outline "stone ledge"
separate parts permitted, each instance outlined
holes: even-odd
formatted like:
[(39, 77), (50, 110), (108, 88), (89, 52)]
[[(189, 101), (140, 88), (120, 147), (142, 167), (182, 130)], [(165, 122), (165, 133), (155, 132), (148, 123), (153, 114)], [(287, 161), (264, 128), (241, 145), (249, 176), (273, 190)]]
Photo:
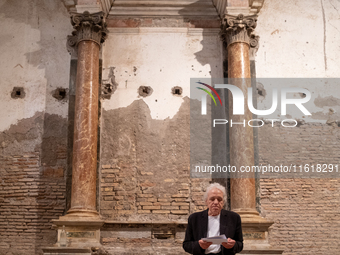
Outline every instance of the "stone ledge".
[(276, 247), (272, 247), (271, 245), (267, 244), (249, 244), (245, 243), (244, 246), (243, 250), (238, 254), (245, 254), (260, 255), (265, 254), (270, 255), (281, 254), (283, 253), (283, 249), (280, 249)]
[(105, 223), (103, 224), (114, 225), (181, 225), (186, 226), (187, 224), (187, 222), (183, 221), (148, 221), (144, 222), (140, 221), (127, 221), (123, 222), (121, 221), (107, 220), (103, 222)]
[(246, 254), (259, 255), (268, 254), (266, 255), (282, 254), (283, 252), (283, 250), (278, 249), (262, 250), (248, 250), (244, 249), (241, 253), (238, 254)]
[(64, 254), (66, 255), (71, 254), (91, 254), (91, 249), (84, 248), (80, 248), (62, 247), (47, 247), (42, 249), (45, 255), (56, 254), (60, 254), (58, 255)]

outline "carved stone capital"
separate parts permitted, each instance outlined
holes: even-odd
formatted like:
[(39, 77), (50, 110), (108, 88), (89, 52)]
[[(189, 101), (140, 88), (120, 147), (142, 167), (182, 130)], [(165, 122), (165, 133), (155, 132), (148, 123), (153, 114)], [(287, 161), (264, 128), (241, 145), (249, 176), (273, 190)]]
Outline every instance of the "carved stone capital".
[(256, 28), (257, 22), (257, 17), (256, 15), (250, 16), (245, 16), (241, 14), (237, 16), (225, 15), (223, 22), (221, 34), (222, 40), (226, 41), (227, 45), (237, 42), (242, 42), (246, 43), (250, 45), (251, 38), (251, 34), (254, 30)]
[(90, 14), (90, 13), (86, 11), (82, 14), (73, 14), (71, 17), (71, 22), (74, 28), (72, 35), (68, 37), (68, 45), (74, 43), (75, 47), (80, 41), (87, 40), (93, 41), (100, 45), (103, 43), (107, 36), (108, 31), (106, 23), (104, 21), (103, 14), (102, 12)]

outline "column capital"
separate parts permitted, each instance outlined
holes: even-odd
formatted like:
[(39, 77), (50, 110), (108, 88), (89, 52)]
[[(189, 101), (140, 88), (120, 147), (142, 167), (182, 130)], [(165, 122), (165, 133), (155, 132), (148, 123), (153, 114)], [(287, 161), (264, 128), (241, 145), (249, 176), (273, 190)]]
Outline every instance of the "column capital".
[(227, 42), (227, 46), (228, 45), (235, 42), (242, 42), (246, 43), (250, 45), (251, 38), (251, 34), (254, 30), (256, 28), (257, 22), (257, 17), (256, 15), (248, 16), (244, 16), (243, 14), (239, 14), (238, 16), (227, 15), (226, 14), (224, 19), (223, 19), (221, 35), (222, 39)]
[(81, 41), (87, 40), (88, 41), (93, 41), (100, 45), (104, 42), (106, 38), (108, 33), (107, 26), (104, 20), (103, 13), (104, 12), (100, 12), (91, 14), (86, 11), (82, 14), (75, 14), (71, 15), (71, 24), (73, 25), (74, 31), (72, 32), (72, 36), (68, 36), (67, 41), (68, 46), (74, 47)]

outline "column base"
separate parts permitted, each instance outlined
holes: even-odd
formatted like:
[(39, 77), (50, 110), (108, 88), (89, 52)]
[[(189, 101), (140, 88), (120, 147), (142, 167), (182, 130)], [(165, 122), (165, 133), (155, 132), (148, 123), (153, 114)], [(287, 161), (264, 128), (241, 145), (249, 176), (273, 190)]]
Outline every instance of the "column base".
[(95, 220), (100, 220), (100, 217), (98, 212), (94, 210), (80, 209), (71, 209), (69, 210), (68, 210), (66, 215), (59, 218), (59, 220), (63, 218), (64, 219), (71, 219), (71, 218), (75, 220), (78, 219), (78, 220), (83, 219), (90, 220), (88, 219)]
[[(96, 211), (82, 210), (69, 210), (65, 216), (61, 216), (58, 220), (52, 220), (53, 228), (57, 229), (58, 235), (57, 243), (52, 246), (54, 247), (69, 248), (82, 248), (84, 249), (97, 248), (101, 247), (100, 240), (100, 229), (104, 223), (104, 222)], [(61, 233), (63, 229), (63, 225), (66, 233), (66, 245), (62, 246), (61, 242)]]
[(274, 222), (266, 219), (260, 216), (258, 212), (254, 209), (248, 208), (243, 208), (234, 210), (233, 211), (238, 213), (241, 217), (242, 225), (242, 229), (244, 241), (244, 250), (239, 254), (254, 254), (252, 255), (266, 254), (270, 255), (277, 254), (283, 254), (283, 249), (271, 246), (268, 241), (268, 232), (269, 228)]
[(92, 253), (91, 249), (76, 248), (58, 247), (49, 247), (45, 248), (42, 248), (43, 252), (44, 255), (53, 255), (57, 254), (70, 255), (78, 254), (87, 255), (91, 255)]
[(256, 215), (258, 216), (259, 214), (257, 210), (252, 208), (240, 208), (236, 209), (233, 209), (231, 210), (237, 213), (242, 217), (242, 215)]
[(273, 255), (282, 254), (284, 250), (276, 248), (269, 245), (259, 244), (249, 245), (245, 243), (244, 245), (244, 249), (238, 254), (243, 254), (262, 255), (264, 254), (269, 255)]

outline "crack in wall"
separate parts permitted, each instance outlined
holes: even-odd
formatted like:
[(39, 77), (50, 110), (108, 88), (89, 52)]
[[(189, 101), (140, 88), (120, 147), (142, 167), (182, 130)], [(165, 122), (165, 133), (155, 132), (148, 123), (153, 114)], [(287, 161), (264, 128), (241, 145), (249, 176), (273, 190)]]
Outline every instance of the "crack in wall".
[(321, 0), (322, 14), (323, 18), (324, 36), (323, 44), (324, 58), (325, 70), (327, 70), (327, 64), (326, 47), (326, 39), (327, 41), (326, 32), (326, 26), (325, 13), (324, 9), (323, 0)]

